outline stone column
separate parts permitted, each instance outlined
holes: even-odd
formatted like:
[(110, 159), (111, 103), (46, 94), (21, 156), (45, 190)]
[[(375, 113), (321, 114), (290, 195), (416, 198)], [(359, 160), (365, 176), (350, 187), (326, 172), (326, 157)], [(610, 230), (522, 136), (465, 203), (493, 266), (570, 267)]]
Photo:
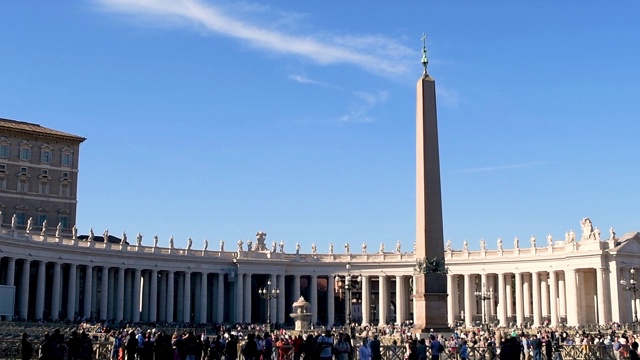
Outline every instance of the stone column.
[(141, 309), (142, 307), (141, 314), (141, 321), (145, 322), (149, 321), (150, 289), (150, 271), (146, 270), (141, 272), (142, 282), (141, 289), (142, 287), (141, 305), (142, 303)]
[(609, 264), (608, 282), (609, 286), (610, 307), (611, 314), (612, 320), (617, 322), (622, 323), (622, 320), (620, 311), (623, 306), (621, 302), (620, 291), (622, 291), (618, 274), (619, 270), (615, 261)]
[(464, 317), (466, 326), (469, 327), (473, 326), (473, 312), (472, 310), (473, 292), (471, 280), (471, 274), (464, 274), (464, 310), (465, 312)]
[(404, 307), (403, 284), (403, 278), (400, 274), (395, 276), (396, 284), (396, 300), (395, 298), (396, 306), (396, 319), (395, 323), (397, 324), (401, 323), (404, 319)]
[[(489, 323), (489, 312), (488, 305), (486, 300), (480, 299), (480, 313), (482, 317), (480, 318), (486, 319), (487, 323)], [(481, 278), (480, 291), (483, 292), (488, 292), (489, 290), (488, 277), (486, 273), (482, 273), (484, 274), (481, 274)]]
[(362, 275), (362, 326), (367, 326), (370, 322), (370, 306), (371, 308), (370, 299), (370, 293), (371, 295), (370, 286), (370, 279), (368, 275)]
[(187, 271), (184, 274), (184, 291), (183, 296), (184, 294), (183, 313), (183, 321), (190, 322), (192, 321), (191, 316), (191, 272)]
[[(565, 271), (565, 280), (566, 294), (566, 298), (574, 303), (578, 301), (576, 294), (577, 294), (576, 287), (576, 269), (569, 269)], [(578, 326), (578, 307), (573, 305), (567, 307), (567, 326)]]
[(564, 271), (557, 274), (558, 284), (558, 313), (559, 317), (566, 316), (567, 312), (566, 311), (566, 296), (565, 275)]
[(100, 319), (104, 320), (108, 319), (108, 299), (109, 293), (108, 289), (109, 277), (109, 268), (103, 265), (101, 272), (100, 296), (100, 311), (99, 313)]
[(532, 274), (532, 279), (531, 284), (533, 291), (532, 290), (533, 296), (533, 326), (538, 327), (542, 324), (541, 307), (540, 282), (540, 278), (539, 273), (534, 271)]
[(545, 273), (541, 273), (540, 276), (540, 282), (541, 286), (540, 287), (542, 306), (542, 315), (546, 320), (546, 317), (550, 315), (549, 308), (549, 303), (548, 280), (548, 275)]
[(165, 317), (167, 322), (175, 322), (174, 313), (174, 297), (175, 293), (174, 289), (175, 277), (175, 271), (167, 271), (167, 280), (166, 284), (167, 290), (165, 294), (161, 294), (166, 297), (166, 312)]
[(79, 313), (80, 308), (80, 304), (79, 302), (80, 298), (80, 294), (79, 287), (81, 281), (80, 277), (81, 273), (76, 267), (76, 285), (78, 288), (75, 292), (74, 304), (74, 308), (77, 313)]
[(386, 326), (387, 317), (388, 313), (388, 298), (389, 294), (388, 287), (388, 279), (386, 275), (379, 275), (379, 321), (378, 326), (381, 327)]
[(75, 315), (75, 308), (76, 286), (76, 278), (77, 264), (69, 264), (68, 294), (67, 303), (67, 319), (72, 320), (73, 322)]
[[(278, 298), (276, 298), (276, 299), (268, 301), (267, 303), (270, 308), (271, 320), (272, 323), (276, 323), (277, 319), (277, 304)], [(270, 275), (270, 279), (272, 284), (272, 289), (278, 289), (277, 284), (278, 286), (277, 279), (277, 275)]]
[(92, 292), (91, 299), (90, 312), (92, 317), (98, 317), (99, 313), (98, 312), (98, 283), (99, 285), (98, 278), (98, 272), (97, 268), (94, 268), (92, 272)]
[(309, 301), (311, 305), (312, 319), (311, 318), (312, 324), (315, 324), (318, 320), (318, 308), (317, 285), (317, 275), (313, 274), (315, 275), (310, 275), (310, 280), (309, 284), (310, 288), (310, 295), (311, 299)]
[(605, 288), (609, 288), (605, 285), (607, 285), (608, 273), (606, 277), (605, 274), (606, 270), (601, 267), (597, 267), (596, 270), (597, 296), (598, 300), (597, 304), (598, 308), (598, 320), (599, 324), (608, 324), (611, 320), (611, 318), (606, 305), (608, 300), (605, 297)]
[(515, 278), (515, 286), (516, 298), (515, 296), (516, 304), (516, 318), (517, 326), (521, 326), (524, 322), (525, 319), (523, 305), (523, 287), (522, 274), (518, 272), (514, 274)]
[(53, 263), (54, 268), (52, 289), (51, 312), (51, 318), (54, 320), (59, 320), (60, 311), (61, 277), (61, 264), (56, 262)]
[(141, 286), (141, 270), (137, 268), (133, 271), (134, 277), (133, 282), (134, 284), (132, 298), (132, 319), (135, 323), (140, 321), (140, 308)]
[(19, 311), (20, 316), (26, 319), (28, 314), (29, 294), (29, 286), (30, 268), (31, 260), (25, 259), (23, 263), (23, 267), (21, 281), (21, 285), (20, 289), (21, 293), (20, 298), (20, 313)]
[(124, 314), (123, 316), (124, 320), (130, 321), (133, 319), (132, 314), (132, 306), (133, 300), (132, 302), (133, 284), (133, 271), (125, 269), (124, 277), (125, 281), (124, 300)]
[[(278, 311), (277, 310), (278, 315), (277, 319), (280, 324), (284, 324), (285, 320), (285, 293), (286, 295), (285, 286), (285, 275), (281, 273), (278, 277), (278, 288), (280, 292), (277, 299)], [(328, 290), (329, 293), (329, 289)]]
[(247, 272), (246, 277), (244, 284), (245, 288), (244, 291), (245, 294), (244, 321), (248, 323), (252, 323), (252, 292), (251, 294), (252, 286), (252, 274)]
[(507, 318), (507, 323), (503, 324), (507, 327), (510, 318), (515, 315), (514, 309), (513, 294), (512, 278), (512, 274), (508, 273), (504, 274), (506, 303), (505, 303)]
[(6, 285), (10, 286), (14, 286), (15, 282), (15, 258), (8, 258), (7, 268), (7, 272)]
[(328, 313), (327, 326), (332, 327), (335, 322), (335, 279), (334, 275), (330, 274), (327, 279), (328, 288), (327, 289), (327, 305)]
[(293, 277), (293, 296), (294, 302), (299, 300), (297, 299), (299, 299), (301, 295), (300, 286), (300, 275), (294, 274)]
[(201, 323), (207, 323), (207, 312), (208, 280), (208, 273), (202, 271), (201, 275), (200, 294), (200, 311), (199, 318)]
[(179, 274), (177, 277), (177, 282), (176, 287), (177, 285), (176, 296), (176, 321), (180, 322), (187, 321), (187, 320), (183, 318), (184, 314), (184, 282), (185, 284), (184, 278), (184, 274)]
[(496, 289), (495, 278), (494, 274), (489, 274), (487, 281), (487, 288), (491, 293), (486, 310), (487, 310), (487, 321), (492, 324), (492, 320), (495, 319), (496, 305), (496, 300), (497, 296)]
[(108, 276), (108, 286), (107, 284), (108, 292), (108, 298), (109, 296), (108, 303), (107, 312), (108, 314), (107, 319), (116, 319), (116, 315), (117, 309), (116, 310), (117, 297), (116, 268), (107, 268)]
[(150, 271), (149, 280), (149, 308), (148, 321), (153, 322), (157, 322), (157, 316), (158, 286), (158, 271), (154, 269)]
[(557, 287), (557, 280), (556, 273), (553, 269), (549, 273), (550, 307), (550, 326), (555, 327), (559, 323), (558, 310)]
[(238, 272), (236, 278), (236, 285), (235, 290), (236, 294), (235, 309), (235, 321), (238, 323), (244, 323), (244, 296), (243, 298), (244, 292), (244, 283), (243, 279), (244, 275)]
[(498, 278), (498, 309), (497, 307), (498, 315), (499, 325), (504, 327), (508, 324), (507, 317), (507, 309), (508, 307), (506, 303), (507, 302), (505, 278), (506, 275), (502, 273), (497, 274)]
[(125, 276), (125, 268), (118, 268), (117, 283), (116, 319), (116, 320), (120, 321), (124, 320), (124, 312), (125, 288), (124, 284)]
[(44, 311), (45, 289), (45, 285), (46, 279), (45, 275), (46, 269), (46, 262), (40, 260), (38, 266), (37, 285), (35, 311), (35, 316), (36, 320), (44, 318)]
[(225, 311), (224, 307), (225, 303), (224, 301), (225, 297), (225, 288), (224, 284), (225, 284), (224, 278), (225, 274), (223, 273), (218, 273), (217, 292), (217, 301), (216, 306), (217, 304), (216, 320), (219, 324), (224, 322), (224, 315)]
[(160, 322), (166, 322), (167, 296), (168, 296), (167, 287), (167, 281), (168, 273), (164, 271), (156, 276), (157, 289), (158, 293), (156, 295), (157, 301), (156, 299), (157, 308), (156, 306), (157, 320)]
[(447, 303), (448, 309), (447, 313), (448, 319), (448, 323), (454, 326), (455, 324), (455, 319), (456, 311), (454, 305), (457, 298), (455, 295), (455, 291), (457, 283), (457, 277), (450, 273), (447, 276), (447, 292), (450, 297)]
[(533, 318), (531, 302), (531, 278), (530, 274), (524, 273), (521, 274), (523, 283), (523, 288), (524, 314), (524, 320), (527, 321), (527, 317)]
[(83, 306), (84, 308), (84, 318), (91, 318), (91, 309), (93, 290), (93, 266), (87, 265), (85, 269), (84, 298)]

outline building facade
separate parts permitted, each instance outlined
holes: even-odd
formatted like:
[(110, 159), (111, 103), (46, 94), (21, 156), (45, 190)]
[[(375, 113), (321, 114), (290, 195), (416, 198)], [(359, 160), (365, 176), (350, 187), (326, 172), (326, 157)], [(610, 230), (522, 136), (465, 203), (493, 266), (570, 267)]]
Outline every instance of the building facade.
[[(330, 325), (344, 324), (347, 312), (354, 323), (383, 325), (415, 318), (412, 297), (416, 258), (413, 252), (403, 252), (398, 248), (391, 252), (361, 253), (299, 253), (287, 253), (282, 245), (278, 251), (240, 244), (236, 250), (201, 250), (143, 245), (140, 237), (134, 245), (80, 240), (64, 234), (56, 236), (2, 228), (0, 232), (0, 284), (16, 286), (15, 314), (28, 319), (72, 319), (79, 317), (133, 321), (211, 323), (259, 323), (267, 321), (267, 305), (273, 322), (290, 323), (291, 304), (302, 296), (310, 302), (313, 322)], [(633, 320), (633, 292), (627, 291), (620, 281), (629, 278), (631, 268), (640, 262), (640, 233), (630, 233), (618, 238), (605, 240), (585, 239), (573, 242), (553, 241), (544, 245), (522, 246), (518, 243), (508, 249), (468, 251), (447, 249), (445, 253), (449, 270), (447, 277), (449, 322), (476, 325), (484, 320), (504, 324), (563, 324), (574, 325), (628, 323)], [(261, 298), (258, 290), (267, 287), (268, 280), (281, 294), (269, 301)], [(345, 296), (344, 281), (348, 274), (359, 283), (352, 283), (351, 296)], [(485, 301), (475, 294), (484, 288), (492, 294)]]
[(76, 223), (77, 191), (79, 148), (85, 138), (30, 123), (0, 118), (0, 210), (2, 214), (0, 221), (2, 226), (26, 229), (30, 219), (32, 228), (41, 231), (43, 224), (54, 230), (59, 224), (62, 231), (70, 231)]

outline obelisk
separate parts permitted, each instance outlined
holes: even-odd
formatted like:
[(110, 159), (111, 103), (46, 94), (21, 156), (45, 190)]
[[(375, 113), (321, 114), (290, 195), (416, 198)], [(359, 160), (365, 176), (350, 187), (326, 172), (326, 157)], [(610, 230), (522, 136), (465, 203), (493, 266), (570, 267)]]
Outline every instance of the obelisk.
[[(423, 36), (423, 54), (422, 61), (424, 72), (417, 84), (416, 145), (416, 260), (426, 259), (430, 260), (437, 259), (444, 261), (443, 229), (440, 172), (435, 81), (429, 75), (427, 71), (428, 62), (426, 48), (426, 36)], [(417, 273), (414, 285), (414, 332), (444, 331), (448, 329), (447, 318), (447, 298), (446, 273), (442, 272)]]

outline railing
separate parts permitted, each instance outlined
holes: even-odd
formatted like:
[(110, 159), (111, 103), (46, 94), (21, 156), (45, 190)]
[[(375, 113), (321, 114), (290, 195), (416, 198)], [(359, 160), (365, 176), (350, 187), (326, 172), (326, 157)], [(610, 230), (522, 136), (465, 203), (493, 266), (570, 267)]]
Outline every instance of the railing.
[[(611, 347), (590, 345), (591, 346), (579, 345), (562, 345), (560, 351), (564, 360), (617, 360)], [(0, 340), (0, 359), (13, 360), (21, 360), (21, 345), (19, 340)], [(499, 358), (499, 350), (494, 348), (472, 346), (468, 348), (468, 360), (491, 360)], [(396, 346), (381, 346), (381, 354), (383, 360), (405, 360), (406, 347), (400, 344)], [(93, 344), (93, 360), (109, 360), (111, 352), (111, 342), (100, 342)], [(292, 360), (294, 355), (290, 347), (286, 347), (282, 353), (276, 345), (273, 351), (271, 359), (276, 360)], [(445, 360), (458, 360), (459, 349), (455, 347), (445, 346), (445, 352), (440, 355), (440, 359)], [(38, 359), (39, 351), (39, 344), (34, 343), (32, 359)], [(353, 359), (358, 360), (358, 353), (357, 348), (355, 345), (353, 349), (354, 354)], [(628, 359), (624, 350), (620, 355), (620, 359)], [(238, 353), (238, 359), (243, 360), (242, 355)], [(427, 350), (429, 360), (431, 357), (428, 349)]]

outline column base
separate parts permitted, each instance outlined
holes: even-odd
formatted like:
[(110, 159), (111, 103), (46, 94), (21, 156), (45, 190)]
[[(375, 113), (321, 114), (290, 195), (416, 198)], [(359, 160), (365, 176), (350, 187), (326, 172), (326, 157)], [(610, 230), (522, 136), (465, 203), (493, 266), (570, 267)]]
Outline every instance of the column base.
[(421, 274), (416, 276), (416, 293), (413, 297), (415, 308), (413, 333), (446, 332), (452, 331), (447, 321), (448, 318), (446, 284), (447, 279), (445, 274), (440, 273), (434, 274)]

